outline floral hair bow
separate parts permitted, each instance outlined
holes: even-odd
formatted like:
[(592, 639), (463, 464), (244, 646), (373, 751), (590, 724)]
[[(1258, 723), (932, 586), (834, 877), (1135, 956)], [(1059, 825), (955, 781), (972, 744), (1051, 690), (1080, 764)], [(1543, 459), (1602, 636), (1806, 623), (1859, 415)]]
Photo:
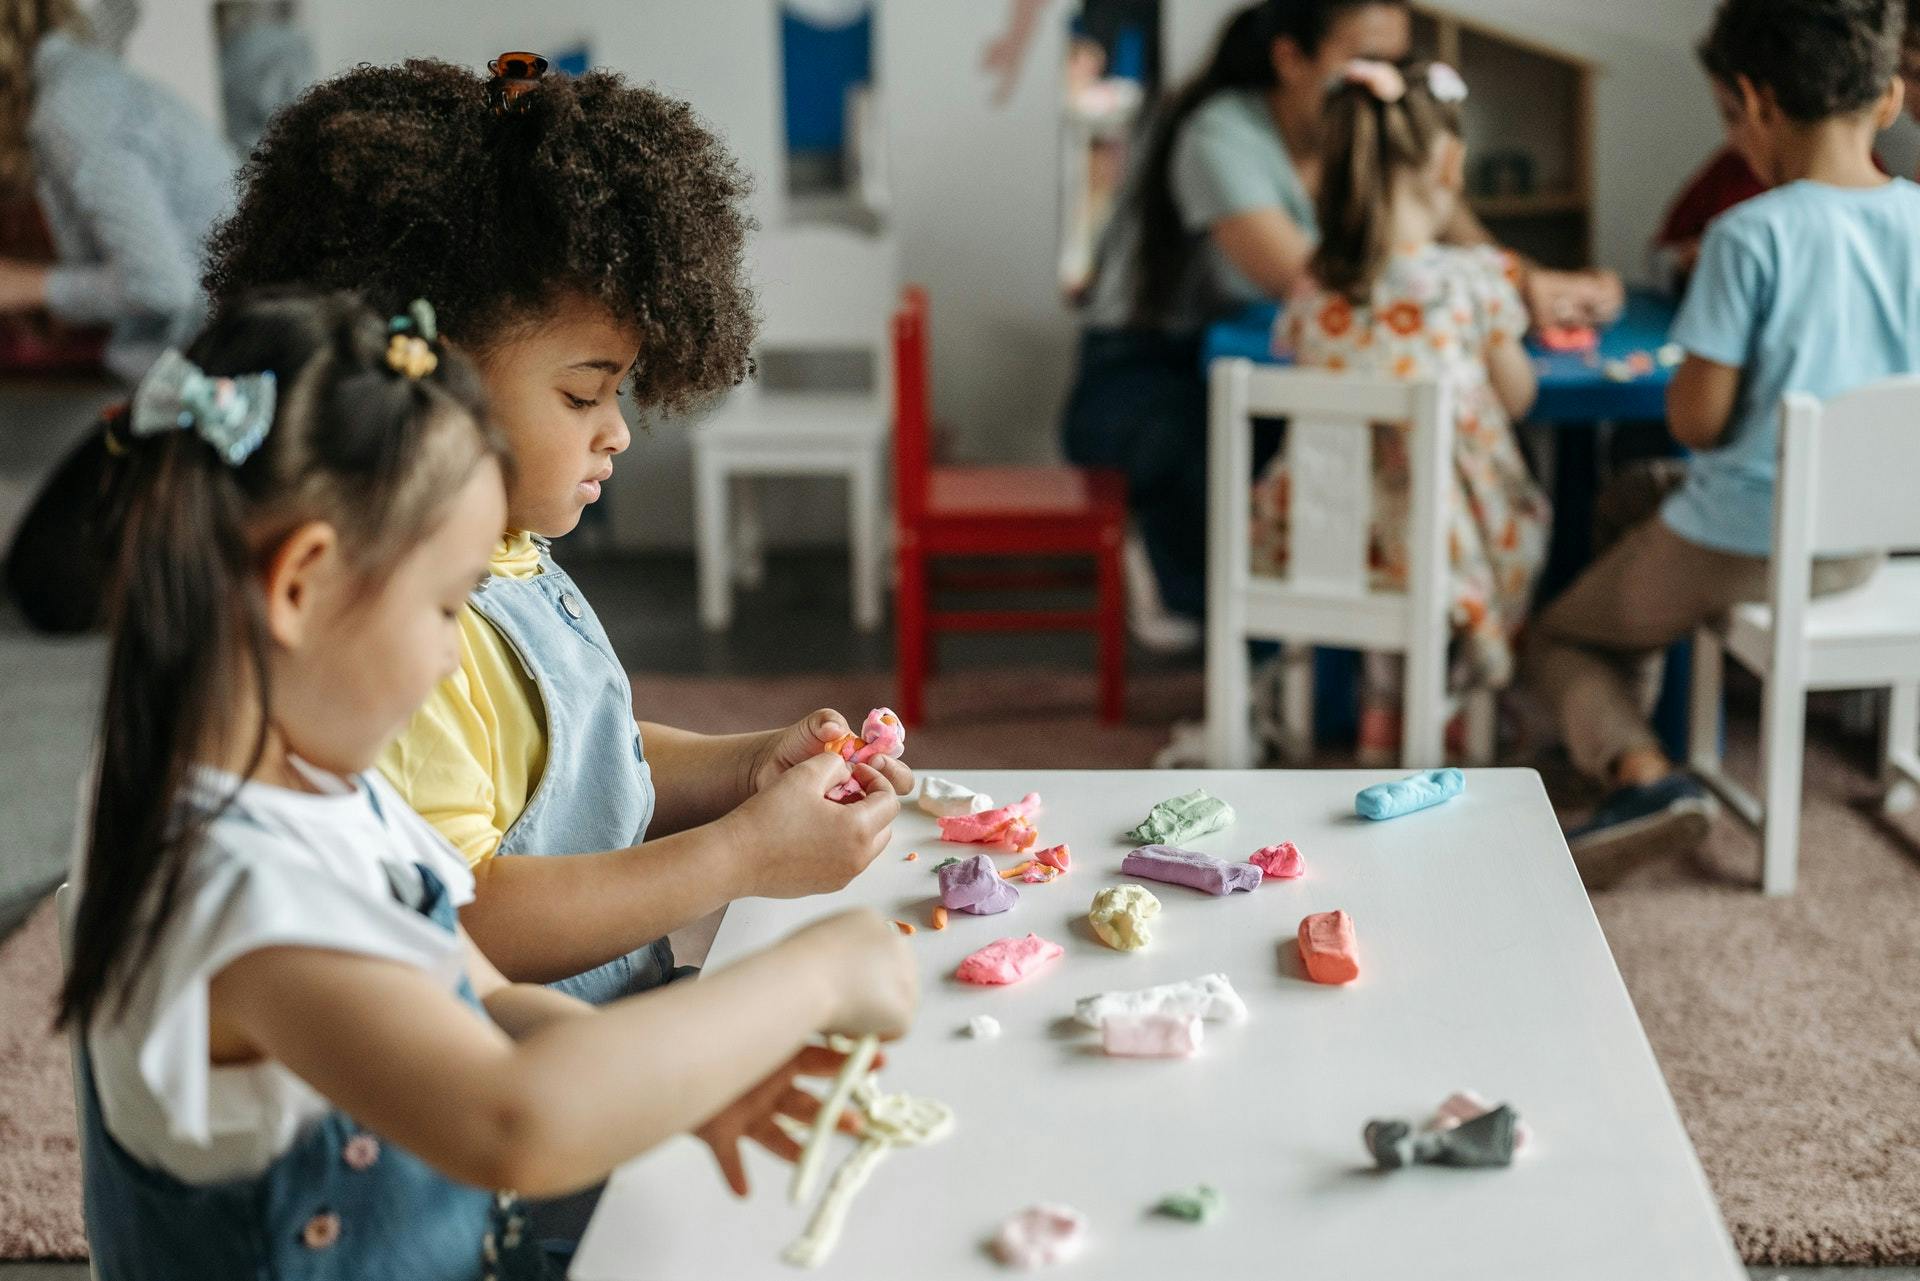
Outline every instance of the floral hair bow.
[(1342, 69), (1340, 83), (1359, 85), (1367, 89), (1372, 96), (1383, 104), (1398, 103), (1404, 96), (1407, 88), (1405, 80), (1399, 69), (1389, 62), (1367, 59), (1353, 59)]
[(1467, 85), (1456, 69), (1447, 63), (1435, 61), (1428, 66), (1426, 75), (1428, 91), (1437, 102), (1452, 104), (1465, 100), (1468, 95)]
[(239, 466), (259, 448), (272, 424), (276, 401), (276, 376), (270, 371), (227, 377), (210, 377), (177, 350), (168, 350), (157, 360), (141, 382), (132, 400), (128, 426), (133, 437), (145, 437), (177, 430), (193, 430), (216, 451), (229, 466)]
[(431, 304), (424, 299), (416, 299), (410, 304), (407, 313), (391, 318), (389, 325), (390, 339), (386, 357), (388, 365), (395, 371), (416, 380), (434, 372), (439, 360), (432, 346), (438, 339), (436, 317)]

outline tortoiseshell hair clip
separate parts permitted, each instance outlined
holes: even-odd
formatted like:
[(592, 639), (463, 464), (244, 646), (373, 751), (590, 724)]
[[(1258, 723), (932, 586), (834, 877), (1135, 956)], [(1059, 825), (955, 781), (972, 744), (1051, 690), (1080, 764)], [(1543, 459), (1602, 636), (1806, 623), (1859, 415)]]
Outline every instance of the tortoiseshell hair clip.
[(486, 64), (493, 77), (488, 86), (489, 101), (495, 114), (505, 114), (524, 106), (523, 96), (539, 85), (549, 66), (548, 60), (539, 54), (525, 51), (507, 51)]

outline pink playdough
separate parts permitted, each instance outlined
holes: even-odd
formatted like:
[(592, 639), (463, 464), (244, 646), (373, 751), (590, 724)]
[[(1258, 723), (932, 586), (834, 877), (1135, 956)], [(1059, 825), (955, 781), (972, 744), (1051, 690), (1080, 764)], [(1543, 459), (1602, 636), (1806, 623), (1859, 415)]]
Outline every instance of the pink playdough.
[[(868, 714), (859, 736), (848, 734), (823, 746), (822, 750), (835, 752), (851, 764), (866, 764), (879, 755), (897, 756), (904, 750), (905, 734), (904, 727), (895, 713), (886, 708), (875, 708)], [(866, 793), (856, 780), (849, 778), (834, 786), (827, 794), (827, 799), (843, 803), (861, 799)]]
[(1030, 933), (1024, 938), (1004, 938), (994, 941), (963, 959), (954, 975), (961, 981), (982, 985), (1009, 985), (1027, 977), (1047, 962), (1065, 954), (1062, 946)]
[(1353, 981), (1359, 974), (1356, 950), (1356, 938), (1352, 919), (1344, 910), (1309, 915), (1301, 921), (1298, 936), (1298, 946), (1309, 977), (1316, 982), (1326, 984), (1342, 984)]
[(942, 839), (949, 842), (997, 845), (1018, 852), (1024, 852), (1037, 843), (1037, 832), (1030, 820), (1040, 807), (1040, 796), (1030, 792), (1019, 802), (974, 814), (938, 818)]
[(1033, 856), (1035, 862), (1058, 869), (1061, 873), (1068, 871), (1070, 864), (1070, 851), (1068, 845), (1062, 844), (1037, 851)]
[(1190, 1057), (1197, 1051), (1203, 1039), (1202, 1021), (1198, 1015), (1156, 1013), (1152, 1014), (1108, 1017), (1101, 1025), (1103, 1048), (1108, 1055), (1127, 1057)]
[(1026, 1269), (1065, 1262), (1080, 1253), (1085, 1243), (1086, 1218), (1077, 1211), (1058, 1204), (1039, 1204), (1023, 1210), (1006, 1220), (993, 1240), (993, 1249), (997, 1258), (1006, 1265)]
[(1304, 872), (1304, 861), (1294, 842), (1286, 841), (1260, 849), (1251, 855), (1248, 861), (1261, 869), (1266, 880), (1299, 878)]

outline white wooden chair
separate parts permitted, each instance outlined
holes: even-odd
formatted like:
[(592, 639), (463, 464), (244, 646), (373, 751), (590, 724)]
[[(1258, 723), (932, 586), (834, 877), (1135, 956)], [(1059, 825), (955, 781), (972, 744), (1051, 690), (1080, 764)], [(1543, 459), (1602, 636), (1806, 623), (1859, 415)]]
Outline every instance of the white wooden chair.
[[(1889, 810), (1909, 807), (1920, 782), (1920, 559), (1893, 558), (1857, 589), (1818, 599), (1809, 598), (1813, 559), (1869, 549), (1920, 549), (1920, 508), (1904, 478), (1920, 467), (1920, 376), (1879, 382), (1824, 402), (1795, 393), (1783, 398), (1769, 602), (1737, 606), (1727, 619), (1698, 631), (1694, 646), (1688, 764), (1737, 814), (1761, 830), (1764, 892), (1787, 895), (1795, 888), (1804, 751), (1805, 698), (1813, 690), (1886, 688), (1891, 691), (1885, 742)], [(1748, 792), (1724, 772), (1720, 752), (1723, 655), (1729, 654), (1761, 678), (1764, 687), (1759, 798)]]
[(756, 382), (737, 389), (692, 430), (700, 616), (708, 630), (723, 630), (731, 622), (733, 582), (755, 583), (760, 578), (762, 527), (753, 478), (775, 475), (841, 475), (849, 483), (849, 533), (853, 620), (862, 631), (878, 627), (881, 616), (881, 568), (884, 563), (883, 460), (891, 419), (888, 327), (899, 289), (896, 251), (891, 240), (832, 225), (809, 225), (769, 233), (757, 242), (754, 273), (764, 314), (757, 353), (864, 353), (871, 371), (870, 388), (854, 392), (766, 390)]
[[(1208, 522), (1207, 711), (1209, 764), (1241, 769), (1254, 763), (1249, 730), (1249, 639), (1278, 640), (1286, 646), (1282, 720), (1292, 757), (1310, 750), (1312, 729), (1312, 647), (1319, 644), (1400, 653), (1405, 659), (1402, 764), (1414, 769), (1442, 763), (1444, 727), (1457, 705), (1446, 692), (1450, 589), (1447, 526), (1454, 428), (1450, 394), (1443, 385), (1258, 366), (1246, 359), (1220, 359), (1211, 365)], [(1407, 534), (1412, 558), (1405, 592), (1376, 592), (1368, 581), (1368, 540), (1372, 503), (1372, 423), (1411, 422), (1411, 526)], [(1250, 552), (1252, 420), (1284, 417), (1292, 474), (1288, 575), (1251, 575)], [(1483, 693), (1467, 699), (1470, 758), (1491, 760), (1494, 729), (1493, 696)]]

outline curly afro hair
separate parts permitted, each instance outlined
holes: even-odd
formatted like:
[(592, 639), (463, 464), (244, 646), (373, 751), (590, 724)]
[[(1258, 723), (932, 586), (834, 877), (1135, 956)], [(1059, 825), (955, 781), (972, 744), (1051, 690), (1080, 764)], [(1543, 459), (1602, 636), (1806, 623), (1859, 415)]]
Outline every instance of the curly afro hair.
[(510, 114), (496, 115), (488, 103), (486, 77), (440, 61), (418, 60), (391, 67), (363, 66), (314, 87), (276, 115), (242, 171), (238, 209), (212, 236), (205, 286), (216, 302), (271, 284), (353, 289), (386, 314), (397, 314), (416, 296), (430, 299), (448, 336), (479, 355), (543, 319), (572, 295), (595, 299), (642, 337), (631, 389), (640, 404), (676, 411), (749, 376), (756, 317), (742, 270), (748, 179), (687, 105), (601, 70), (574, 79), (550, 74)]

